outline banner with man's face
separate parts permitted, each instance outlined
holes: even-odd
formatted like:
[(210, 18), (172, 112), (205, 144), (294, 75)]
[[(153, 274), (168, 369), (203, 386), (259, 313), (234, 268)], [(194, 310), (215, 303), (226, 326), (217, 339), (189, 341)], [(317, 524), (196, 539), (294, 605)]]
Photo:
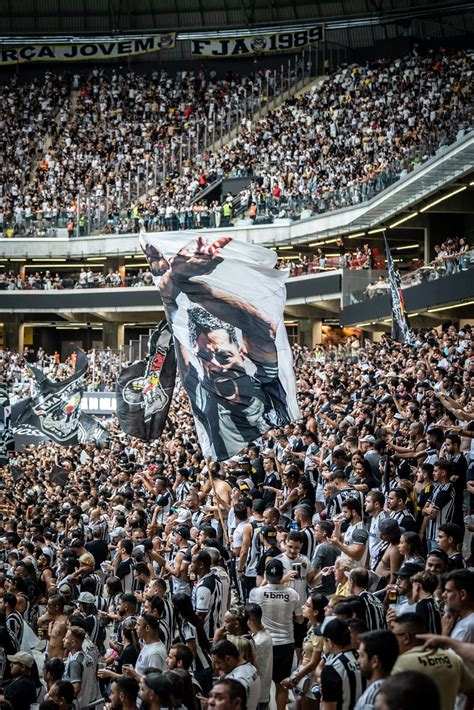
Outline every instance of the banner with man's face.
[(285, 287), (287, 272), (276, 269), (276, 256), (273, 251), (224, 237), (214, 241), (212, 237), (202, 236), (192, 239), (188, 234), (141, 233), (140, 240), (161, 296), (174, 335), (177, 358), (183, 384), (189, 396), (203, 453), (215, 460), (225, 460), (236, 454), (267, 431), (299, 417), (292, 357), (284, 323)]

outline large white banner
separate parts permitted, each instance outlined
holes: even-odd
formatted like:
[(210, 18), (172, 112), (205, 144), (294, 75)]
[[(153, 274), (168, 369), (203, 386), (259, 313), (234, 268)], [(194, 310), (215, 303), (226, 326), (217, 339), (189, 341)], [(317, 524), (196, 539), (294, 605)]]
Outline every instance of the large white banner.
[(13, 47), (0, 46), (0, 66), (12, 64), (42, 61), (72, 61), (99, 60), (139, 55), (171, 48), (175, 46), (175, 33), (165, 33), (152, 36), (145, 36), (139, 39), (124, 39), (116, 41), (92, 41), (87, 43), (49, 44), (28, 45)]
[(287, 272), (276, 269), (276, 255), (273, 251), (224, 237), (216, 239), (207, 235), (194, 238), (182, 231), (179, 235), (163, 233), (141, 233), (140, 240), (162, 298), (167, 318), (172, 327), (178, 363), (183, 384), (189, 396), (203, 453), (215, 460), (225, 460), (236, 454), (267, 431), (299, 417), (292, 357), (284, 323)]

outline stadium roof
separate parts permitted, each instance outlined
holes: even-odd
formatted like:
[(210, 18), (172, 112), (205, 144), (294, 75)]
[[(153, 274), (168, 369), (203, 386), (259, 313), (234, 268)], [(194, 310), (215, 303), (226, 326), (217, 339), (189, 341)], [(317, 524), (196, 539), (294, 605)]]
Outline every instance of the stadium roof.
[(352, 18), (372, 18), (379, 21), (395, 12), (402, 25), (417, 15), (430, 18), (425, 32), (437, 34), (436, 27), (442, 27), (441, 36), (462, 35), (472, 29), (473, 16), (468, 14), (474, 7), (474, 3), (467, 0), (433, 0), (429, 3), (425, 0), (16, 0), (0, 0), (0, 15), (2, 19), (1, 35), (7, 36), (88, 34), (125, 33), (158, 30), (195, 30), (206, 31), (227, 28), (261, 28), (271, 25), (280, 27), (290, 24), (295, 26), (308, 20), (325, 21)]

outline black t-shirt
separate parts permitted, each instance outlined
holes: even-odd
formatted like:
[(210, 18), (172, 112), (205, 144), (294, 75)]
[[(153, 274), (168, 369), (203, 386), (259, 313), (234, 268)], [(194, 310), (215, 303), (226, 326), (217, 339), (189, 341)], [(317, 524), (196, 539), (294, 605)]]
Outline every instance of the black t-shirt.
[(129, 664), (134, 667), (138, 658), (139, 652), (135, 649), (133, 645), (127, 645), (121, 652), (117, 658), (115, 665), (115, 669), (117, 673), (121, 674), (123, 666)]
[(5, 699), (10, 702), (14, 710), (26, 710), (31, 704), (36, 702), (37, 692), (32, 678), (28, 677), (21, 677), (13, 679), (5, 688), (4, 693)]
[(270, 547), (263, 551), (262, 555), (257, 565), (257, 575), (262, 576), (264, 575), (266, 563), (271, 559), (281, 555), (281, 550), (277, 547)]
[(102, 540), (94, 540), (85, 544), (85, 548), (93, 555), (95, 562), (95, 570), (99, 569), (102, 562), (106, 561), (108, 558), (108, 546), (106, 542)]

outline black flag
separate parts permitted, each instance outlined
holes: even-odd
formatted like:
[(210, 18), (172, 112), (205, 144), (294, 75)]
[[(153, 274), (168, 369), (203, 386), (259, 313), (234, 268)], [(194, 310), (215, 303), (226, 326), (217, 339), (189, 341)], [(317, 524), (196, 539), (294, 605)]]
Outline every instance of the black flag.
[(84, 377), (88, 369), (88, 361), (84, 352), (78, 348), (76, 354), (75, 373), (67, 379), (57, 382), (48, 379), (40, 369), (30, 366), (39, 390), (35, 397), (25, 398), (13, 406), (11, 419), (14, 435), (18, 441), (21, 437), (26, 445), (39, 440), (52, 440), (57, 444), (65, 446), (92, 441), (105, 441), (108, 437), (108, 433), (102, 426), (98, 420), (82, 412), (80, 407), (84, 385)]
[(25, 476), (25, 471), (22, 469), (16, 466), (12, 465), (10, 465), (10, 471), (14, 481), (16, 483), (20, 480)]
[(69, 472), (61, 466), (55, 465), (52, 470), (49, 477), (52, 484), (57, 486), (64, 487), (68, 480), (69, 476)]
[(0, 385), (0, 467), (5, 466), (9, 460), (9, 453), (14, 451), (15, 447), (14, 437), (11, 425), (11, 409), (9, 395), (8, 391), (4, 385)]
[(148, 441), (159, 438), (163, 430), (168, 413), (175, 382), (176, 370), (176, 360), (172, 335), (167, 321), (161, 321), (156, 329), (152, 333), (148, 342), (148, 354), (146, 359), (135, 362), (122, 370), (118, 378), (116, 391), (117, 401), (117, 416), (122, 430), (128, 435)]
[(390, 287), (391, 310), (392, 316), (392, 325), (391, 336), (394, 341), (404, 344), (413, 344), (415, 338), (409, 324), (401, 285), (400, 276), (394, 265), (390, 250), (385, 234), (384, 233), (385, 248), (386, 252), (388, 275)]

